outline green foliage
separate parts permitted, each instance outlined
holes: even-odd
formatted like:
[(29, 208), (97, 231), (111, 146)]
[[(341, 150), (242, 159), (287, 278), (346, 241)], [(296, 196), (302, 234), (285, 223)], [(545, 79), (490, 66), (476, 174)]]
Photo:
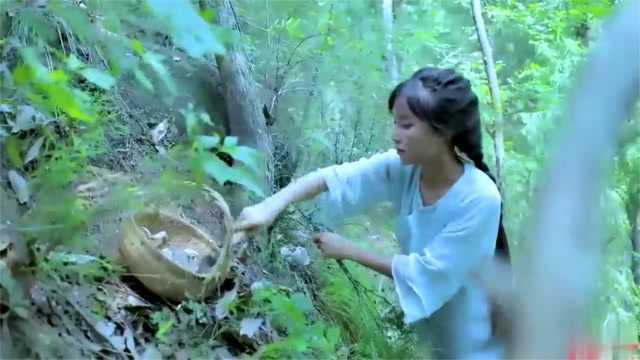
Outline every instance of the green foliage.
[[(163, 0), (149, 0), (148, 3), (150, 7), (159, 19), (164, 22), (171, 31), (175, 42), (180, 46), (185, 49), (188, 54), (193, 57), (199, 57), (208, 54), (224, 54), (224, 48), (217, 38), (211, 25), (200, 15), (196, 11), (189, 0), (175, 0), (170, 2)], [(181, 9), (177, 14), (176, 9)]]
[(253, 314), (265, 314), (274, 328), (287, 334), (285, 338), (266, 345), (261, 352), (261, 357), (268, 359), (283, 358), (297, 358), (310, 356), (314, 358), (334, 358), (339, 343), (340, 333), (339, 328), (330, 326), (321, 320), (313, 320), (313, 306), (308, 298), (303, 293), (294, 293), (290, 295), (280, 290), (270, 287), (266, 287), (257, 291), (251, 300)]
[[(205, 135), (201, 134), (206, 126), (212, 124), (207, 114), (200, 112), (195, 112), (191, 106), (182, 112), (185, 118), (187, 129), (192, 145), (188, 149), (182, 148), (176, 151), (174, 156), (177, 158), (185, 156), (191, 159), (193, 174), (204, 173), (212, 178), (220, 185), (230, 182), (239, 184), (260, 197), (264, 197), (264, 192), (260, 184), (259, 174), (264, 173), (264, 156), (254, 149), (244, 146), (237, 145), (237, 138), (232, 136), (223, 137), (215, 132), (210, 132)], [(226, 157), (230, 157), (235, 160), (232, 165), (222, 160)]]
[(51, 253), (44, 257), (38, 259), (37, 264), (39, 272), (51, 277), (59, 283), (64, 282), (91, 283), (100, 283), (110, 278), (115, 278), (124, 272), (124, 268), (120, 265), (102, 256), (93, 256), (79, 253), (63, 252), (58, 251)]
[(156, 312), (152, 315), (151, 320), (152, 324), (156, 326), (156, 330), (155, 337), (161, 342), (167, 342), (167, 335), (174, 327), (175, 321), (173, 313), (165, 309), (161, 310), (163, 311)]
[(383, 293), (378, 293), (374, 296), (377, 291), (372, 288), (380, 281), (367, 270), (358, 266), (349, 267), (350, 274), (357, 282), (355, 286), (347, 276), (335, 267), (324, 264), (322, 270), (325, 285), (322, 289), (320, 294), (323, 312), (338, 325), (343, 335), (343, 340), (349, 347), (350, 353), (357, 358), (415, 358), (415, 336), (404, 326), (398, 303), (391, 304), (385, 301), (380, 301), (380, 297), (388, 297)]

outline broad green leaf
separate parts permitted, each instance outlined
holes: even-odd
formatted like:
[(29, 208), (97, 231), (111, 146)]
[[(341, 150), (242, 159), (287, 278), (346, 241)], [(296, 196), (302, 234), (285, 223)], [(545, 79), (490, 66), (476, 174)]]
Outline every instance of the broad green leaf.
[(170, 320), (165, 321), (160, 324), (157, 331), (155, 335), (157, 339), (163, 339), (167, 333), (171, 330), (174, 324), (174, 320), (170, 318)]
[(224, 54), (224, 48), (215, 35), (211, 27), (198, 13), (189, 0), (147, 0), (148, 4), (157, 17), (167, 25), (176, 44), (184, 49), (191, 57), (201, 57), (207, 54)]
[(111, 75), (106, 72), (93, 68), (87, 68), (80, 71), (80, 72), (87, 80), (100, 87), (106, 90), (110, 89), (115, 83), (115, 79)]
[(143, 44), (139, 40), (135, 39), (132, 39), (130, 45), (131, 47), (137, 55), (141, 57), (144, 55), (145, 51)]
[(212, 9), (210, 9), (210, 8), (200, 12), (200, 16), (207, 22), (209, 23), (213, 23), (215, 20), (216, 16), (216, 12)]
[(153, 85), (149, 79), (140, 68), (135, 68), (133, 71), (136, 79), (143, 87), (152, 92), (154, 88)]
[(204, 171), (211, 176), (221, 185), (228, 181), (239, 184), (243, 186), (257, 195), (263, 197), (264, 193), (256, 178), (250, 171), (239, 164), (230, 167), (220, 159), (213, 155), (206, 157), (203, 161), (202, 166)]
[(143, 54), (142, 58), (145, 63), (150, 66), (162, 81), (170, 92), (175, 95), (177, 92), (175, 85), (168, 70), (166, 68), (162, 62), (163, 57), (161, 55), (148, 51)]
[(223, 161), (212, 155), (206, 157), (202, 163), (203, 169), (208, 175), (213, 177), (221, 186), (225, 181), (229, 180), (230, 167), (225, 163)]
[(77, 58), (74, 54), (71, 54), (67, 59), (66, 63), (68, 68), (73, 71), (77, 71), (78, 70), (84, 66), (84, 63)]
[(305, 313), (309, 313), (313, 311), (313, 305), (310, 300), (304, 293), (297, 292), (293, 294), (292, 293), (291, 299), (294, 304), (301, 310)]
[(239, 165), (235, 165), (228, 169), (230, 169), (228, 176), (229, 181), (235, 182), (243, 186), (257, 195), (264, 198), (264, 193), (258, 181), (252, 173), (247, 169)]
[(21, 157), (22, 140), (15, 136), (9, 136), (5, 144), (5, 148), (6, 154), (9, 160), (14, 167), (21, 167), (23, 164), (22, 155)]
[(253, 172), (259, 173), (263, 170), (264, 158), (262, 154), (256, 150), (249, 147), (241, 146), (224, 146), (221, 150), (229, 154), (235, 159), (240, 161), (247, 165)]
[(202, 149), (207, 150), (215, 148), (219, 146), (221, 138), (217, 135), (210, 136), (200, 135), (195, 138), (195, 140), (196, 144), (202, 148)]
[(238, 143), (238, 138), (234, 136), (226, 136), (224, 139), (224, 141), (223, 146), (226, 147), (236, 146)]

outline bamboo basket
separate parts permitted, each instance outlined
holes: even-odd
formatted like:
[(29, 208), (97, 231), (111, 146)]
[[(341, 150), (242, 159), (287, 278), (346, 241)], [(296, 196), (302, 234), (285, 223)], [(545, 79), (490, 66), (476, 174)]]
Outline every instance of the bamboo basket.
[[(220, 208), (222, 215), (223, 239), (213, 239), (205, 232), (196, 226), (178, 216), (167, 211), (157, 210), (140, 212), (123, 221), (123, 237), (120, 248), (123, 261), (134, 275), (150, 290), (159, 296), (176, 301), (181, 301), (187, 298), (203, 299), (227, 277), (231, 262), (232, 218), (228, 207), (222, 196), (213, 190), (205, 187), (205, 195), (213, 199), (212, 205)], [(197, 271), (180, 265), (165, 255), (167, 249), (187, 248), (192, 253), (197, 253), (199, 261), (210, 260), (213, 265), (203, 271)], [(155, 239), (149, 234), (158, 234), (162, 232), (166, 233), (164, 240)]]

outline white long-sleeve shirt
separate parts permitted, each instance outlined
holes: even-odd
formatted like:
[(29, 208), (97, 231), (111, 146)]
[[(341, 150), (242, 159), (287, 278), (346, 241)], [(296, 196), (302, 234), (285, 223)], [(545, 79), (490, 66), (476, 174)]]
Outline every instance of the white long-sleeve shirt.
[(387, 201), (392, 203), (397, 214), (395, 231), (402, 253), (394, 256), (392, 260), (393, 281), (407, 324), (414, 325), (422, 340), (429, 342), (435, 358), (500, 358), (503, 349), (491, 333), (490, 306), (484, 290), (474, 284), (470, 276), (488, 262), (494, 255), (500, 212), (501, 198), (496, 186), (490, 178), (472, 164), (464, 162), (464, 173), (435, 204), (425, 205), (422, 199), (419, 183), (422, 171), (430, 171), (414, 165), (406, 166), (402, 164), (395, 150), (390, 151), (357, 161), (328, 167), (319, 170), (329, 189), (319, 199), (322, 206), (330, 210), (332, 216), (341, 217), (357, 214), (376, 204)]

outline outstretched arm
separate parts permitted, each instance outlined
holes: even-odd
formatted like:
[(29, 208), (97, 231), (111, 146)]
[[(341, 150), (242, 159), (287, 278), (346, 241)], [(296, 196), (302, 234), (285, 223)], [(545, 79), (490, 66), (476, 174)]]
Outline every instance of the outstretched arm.
[(371, 251), (368, 251), (334, 233), (319, 233), (314, 235), (313, 239), (316, 245), (318, 246), (325, 256), (339, 260), (351, 260), (356, 262), (377, 272), (392, 278), (392, 257), (379, 255)]
[(255, 205), (244, 208), (241, 212), (235, 224), (235, 231), (252, 231), (263, 226), (269, 226), (286, 207), (290, 204), (310, 199), (327, 190), (327, 186), (321, 175), (317, 172), (313, 172), (295, 180), (279, 191), (263, 201)]

